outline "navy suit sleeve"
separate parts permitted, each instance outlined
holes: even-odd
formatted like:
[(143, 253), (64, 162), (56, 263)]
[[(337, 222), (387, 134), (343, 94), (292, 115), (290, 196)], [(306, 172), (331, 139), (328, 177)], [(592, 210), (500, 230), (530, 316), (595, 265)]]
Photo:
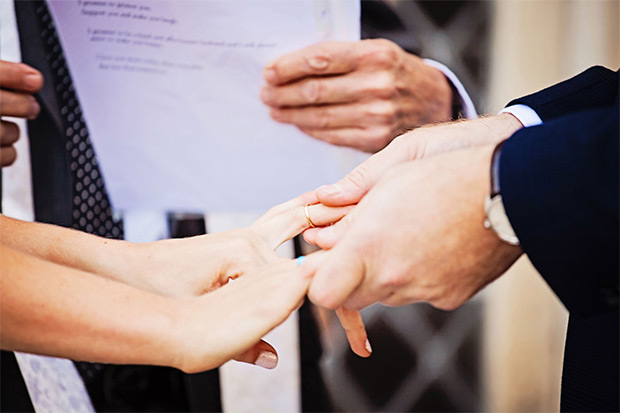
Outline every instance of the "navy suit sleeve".
[(619, 261), (619, 125), (618, 104), (610, 107), (582, 112), (550, 121), (536, 127), (522, 129), (514, 134), (504, 145), (500, 156), (500, 186), (506, 212), (526, 254), (573, 316), (585, 316), (618, 309)]
[(617, 103), (618, 99), (619, 77), (618, 71), (614, 72), (601, 66), (594, 66), (572, 78), (530, 95), (513, 100), (507, 106), (518, 104), (524, 104), (535, 110), (544, 122), (572, 113), (594, 108), (607, 107)]

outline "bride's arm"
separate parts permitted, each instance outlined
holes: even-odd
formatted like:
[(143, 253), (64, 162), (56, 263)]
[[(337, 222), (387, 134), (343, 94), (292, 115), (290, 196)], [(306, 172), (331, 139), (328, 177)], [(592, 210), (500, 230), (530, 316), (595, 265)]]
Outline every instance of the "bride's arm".
[(121, 364), (143, 364), (171, 366), (192, 372), (215, 368), (233, 357), (248, 362), (257, 362), (266, 367), (274, 367), (275, 356), (261, 357), (262, 353), (273, 353), (273, 348), (258, 340), (268, 331), (285, 320), (299, 304), (306, 292), (312, 269), (297, 267), (293, 261), (282, 261), (233, 282), (210, 294), (190, 299), (175, 299), (154, 294), (72, 268), (65, 267), (24, 253), (4, 245), (0, 252), (1, 259), (0, 286), (2, 292), (0, 328), (1, 345), (3, 349), (92, 361)]
[[(351, 207), (328, 207), (318, 204), (314, 192), (310, 192), (272, 208), (250, 227), (221, 233), (183, 239), (167, 240), (142, 244), (134, 244), (124, 241), (105, 239), (74, 230), (46, 224), (19, 221), (0, 215), (1, 244), (51, 262), (98, 275), (162, 295), (173, 297), (191, 297), (212, 291), (226, 284), (230, 278), (235, 278), (279, 259), (273, 251), (278, 245), (309, 227), (304, 208), (309, 203), (308, 211), (314, 225), (321, 226), (336, 222), (349, 211)], [(354, 353), (363, 356), (370, 355), (366, 343), (366, 333), (358, 312), (339, 311), (338, 315), (345, 328)]]
[[(156, 293), (176, 297), (191, 297), (211, 291), (225, 284), (229, 278), (235, 278), (268, 263), (279, 259), (273, 250), (280, 244), (298, 234), (308, 227), (303, 208), (307, 201), (313, 201), (313, 193), (308, 193), (271, 209), (251, 227), (224, 232), (182, 239), (166, 240), (141, 244), (103, 238), (70, 229), (47, 224), (20, 221), (0, 215), (1, 244), (55, 263), (92, 273)], [(325, 225), (339, 220), (350, 208), (328, 207), (313, 204), (310, 208), (315, 225)]]

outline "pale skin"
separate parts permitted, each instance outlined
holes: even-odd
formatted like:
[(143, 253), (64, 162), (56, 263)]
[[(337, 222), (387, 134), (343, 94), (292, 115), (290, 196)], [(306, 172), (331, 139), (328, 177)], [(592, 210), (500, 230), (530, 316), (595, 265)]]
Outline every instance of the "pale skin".
[(39, 91), (43, 85), (42, 75), (35, 69), (25, 64), (9, 62), (0, 60), (0, 167), (9, 166), (15, 162), (17, 155), (14, 145), (19, 138), (19, 127), (13, 122), (5, 120), (5, 117), (12, 117), (28, 119), (33, 119), (38, 115), (40, 108), (33, 95)]
[[(272, 369), (277, 364), (277, 354), (274, 348), (259, 338), (283, 321), (303, 300), (312, 272), (312, 263), (300, 270), (292, 261), (278, 258), (273, 251), (279, 244), (305, 229), (307, 225), (303, 205), (317, 202), (314, 193), (308, 193), (271, 209), (251, 227), (226, 233), (144, 244), (133, 244), (123, 241), (109, 240), (52, 225), (24, 222), (0, 216), (2, 232), (2, 313), (1, 328), (2, 348), (83, 360), (116, 363), (166, 365), (193, 372), (214, 368), (233, 358)], [(314, 204), (311, 209), (316, 224), (322, 225), (337, 221), (350, 208), (330, 208)], [(366, 331), (358, 340), (363, 346)]]
[(371, 39), (354, 42), (329, 42), (321, 43), (281, 56), (266, 66), (263, 73), (266, 84), (261, 93), (261, 100), (269, 106), (271, 118), (279, 122), (292, 124), (310, 136), (336, 145), (352, 147), (369, 152), (379, 151), (391, 142), (394, 137), (405, 131), (424, 124), (448, 121), (452, 118), (452, 92), (446, 77), (438, 70), (425, 64), (422, 59), (406, 52), (393, 42), (383, 39)]
[(344, 306), (351, 309), (361, 309), (375, 302), (391, 305), (402, 305), (422, 300), (442, 309), (455, 309), (504, 272), (521, 254), (521, 249), (502, 242), (491, 230), (484, 228), (484, 200), (490, 190), (489, 172), (491, 153), (496, 143), (508, 137), (522, 125), (511, 115), (503, 114), (487, 118), (420, 129), (401, 136), (382, 152), (375, 155), (338, 183), (317, 190), (317, 194), (323, 203), (334, 205), (359, 203), (346, 217), (331, 227), (307, 230), (304, 235), (308, 241), (330, 250), (323, 258), (310, 286), (309, 297), (316, 304), (329, 308)]
[(122, 364), (143, 364), (171, 366), (190, 373), (214, 368), (232, 358), (270, 368), (276, 367), (277, 356), (272, 346), (258, 339), (285, 320), (300, 303), (306, 292), (310, 276), (291, 262), (282, 262), (262, 268), (211, 293), (193, 299), (174, 299), (154, 294), (82, 271), (66, 267), (28, 255), (8, 247), (3, 247), (0, 253), (3, 261), (2, 290), (2, 349), (13, 350), (83, 360)]

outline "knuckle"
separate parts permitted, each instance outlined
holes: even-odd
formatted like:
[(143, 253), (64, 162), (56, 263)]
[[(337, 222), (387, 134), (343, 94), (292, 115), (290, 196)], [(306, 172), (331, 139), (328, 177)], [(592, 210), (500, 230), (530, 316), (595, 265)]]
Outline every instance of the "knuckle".
[(15, 95), (5, 101), (3, 111), (5, 113), (9, 113), (14, 116), (22, 118), (31, 118), (35, 116), (39, 112), (35, 110), (37, 106), (36, 101), (33, 96), (21, 94), (17, 94)]
[(392, 125), (398, 118), (398, 113), (397, 109), (395, 105), (392, 101), (386, 100), (382, 100), (377, 102), (367, 105), (366, 110), (366, 115), (370, 118), (375, 120), (377, 124), (384, 125)]
[(321, 82), (315, 79), (311, 79), (306, 82), (303, 86), (301, 91), (303, 97), (307, 103), (313, 104), (319, 102), (321, 95), (323, 91), (323, 87)]
[(391, 270), (387, 270), (380, 276), (378, 280), (379, 284), (382, 289), (391, 290), (399, 289), (407, 285), (407, 280), (405, 276), (402, 272)]
[(312, 302), (320, 306), (325, 308), (334, 310), (340, 306), (340, 303), (338, 303), (328, 289), (323, 289), (313, 290), (311, 289), (309, 295)]
[(397, 96), (398, 92), (396, 85), (396, 80), (393, 73), (389, 71), (382, 71), (375, 74), (373, 78), (372, 82), (369, 88), (368, 93), (383, 99), (392, 99)]
[(310, 72), (321, 72), (327, 70), (330, 64), (332, 59), (327, 51), (321, 48), (315, 53), (309, 55), (305, 58), (307, 66), (310, 68)]
[(315, 127), (321, 129), (325, 129), (329, 128), (331, 121), (329, 113), (326, 110), (322, 108), (313, 112), (312, 121)]
[(351, 172), (348, 176), (349, 181), (360, 191), (365, 191), (369, 187), (369, 183), (368, 176), (370, 172), (365, 166), (360, 166), (360, 167)]
[(394, 43), (386, 39), (372, 39), (369, 44), (370, 46), (367, 51), (365, 58), (371, 62), (382, 67), (388, 67), (394, 65), (399, 60), (399, 47)]

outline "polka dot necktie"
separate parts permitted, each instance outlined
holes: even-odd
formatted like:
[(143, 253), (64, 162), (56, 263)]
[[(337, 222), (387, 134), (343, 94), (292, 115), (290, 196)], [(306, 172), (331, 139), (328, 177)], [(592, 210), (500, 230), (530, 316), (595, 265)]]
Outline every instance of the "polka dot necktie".
[(52, 79), (61, 113), (66, 139), (66, 149), (69, 155), (71, 172), (73, 179), (73, 196), (72, 227), (79, 230), (105, 237), (119, 239), (123, 237), (122, 222), (114, 219), (102, 176), (96, 158), (68, 68), (66, 60), (60, 44), (57, 32), (46, 2), (42, 1), (37, 9), (37, 14), (41, 23), (41, 35), (45, 44), (46, 57), (52, 73)]

